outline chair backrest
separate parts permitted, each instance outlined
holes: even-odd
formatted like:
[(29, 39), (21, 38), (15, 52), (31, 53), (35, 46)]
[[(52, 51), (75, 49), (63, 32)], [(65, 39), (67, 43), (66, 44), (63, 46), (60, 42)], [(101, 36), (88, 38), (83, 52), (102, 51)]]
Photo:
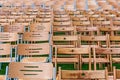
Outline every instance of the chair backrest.
[(53, 27), (53, 32), (61, 32), (74, 31), (75, 29), (75, 27), (71, 27), (73, 26), (69, 27)]
[[(112, 48), (101, 48), (101, 47), (94, 47), (92, 49), (93, 50), (93, 58), (94, 58), (94, 70), (96, 70), (97, 59), (99, 59), (99, 62), (103, 62), (104, 63), (110, 62), (110, 56), (111, 54), (118, 54), (118, 52), (117, 51), (119, 51), (119, 49), (116, 48), (116, 49), (112, 49)], [(116, 51), (117, 53), (115, 53)], [(114, 50), (117, 50), (117, 51)], [(104, 60), (104, 61), (103, 61)]]
[(30, 25), (30, 32), (36, 32), (43, 31), (50, 32), (51, 26), (51, 24), (49, 23), (34, 23)]
[(71, 21), (66, 21), (68, 22), (55, 22), (54, 21), (53, 26), (57, 27), (55, 26), (61, 26), (59, 27), (66, 26), (72, 26), (72, 25)]
[[(81, 65), (82, 61), (83, 57), (84, 59), (83, 54), (85, 56), (86, 55), (85, 59), (86, 58), (90, 61), (88, 62), (89, 64), (89, 70), (91, 70), (91, 61), (92, 63), (91, 58), (91, 52), (90, 47), (80, 48), (75, 47), (77, 48), (73, 47), (75, 48), (68, 47), (55, 47), (55, 56), (56, 60), (58, 59), (56, 58), (60, 57), (57, 55), (64, 55), (62, 56), (66, 55), (76, 55), (80, 57), (78, 57), (79, 59), (78, 63), (80, 63), (80, 68), (83, 66)], [(72, 60), (69, 61), (74, 62)], [(61, 56), (61, 61), (62, 59), (62, 58)], [(65, 58), (64, 56), (63, 59)], [(57, 61), (56, 61), (56, 62), (57, 62)]]
[(0, 44), (0, 55), (10, 55), (11, 49), (11, 45), (9, 44)]
[[(80, 27), (78, 26), (76, 30), (78, 32), (83, 35), (95, 35), (99, 35), (99, 28), (97, 27)], [(87, 34), (87, 33), (88, 33), (89, 34)]]
[(3, 62), (3, 63), (6, 62), (4, 63), (14, 61), (14, 59), (12, 57), (12, 51), (13, 53), (12, 46), (9, 44), (0, 44), (0, 56), (3, 56), (1, 57), (0, 58), (0, 63)]
[(24, 32), (23, 37), (23, 41), (32, 41), (30, 42), (34, 41), (32, 42), (43, 41), (49, 41), (49, 37), (50, 37), (48, 32)]
[(70, 17), (61, 18), (57, 17), (59, 18), (54, 18), (54, 21), (62, 21), (60, 22), (65, 21), (70, 21)]
[(57, 54), (74, 54), (79, 55), (86, 54), (90, 54), (90, 48), (72, 48), (62, 47), (58, 47), (57, 50)]
[(109, 36), (109, 46), (112, 47), (120, 47), (119, 45), (120, 43), (120, 36)]
[(0, 42), (14, 42), (18, 40), (18, 36), (17, 33), (13, 33), (5, 32), (0, 32)]
[[(101, 36), (97, 35), (99, 36), (94, 35), (96, 36), (92, 35), (94, 36), (86, 36), (80, 35), (79, 37), (80, 43), (81, 41), (80, 46), (82, 46), (82, 44), (85, 45), (95, 45), (99, 47), (105, 47), (103, 46), (107, 47), (108, 47), (109, 42), (108, 44), (109, 35)], [(88, 43), (82, 43), (83, 41), (86, 42)], [(101, 42), (106, 42), (104, 43)]]
[(63, 36), (54, 36), (52, 37), (53, 45), (58, 46), (56, 45), (60, 46), (61, 44), (61, 48), (63, 45), (65, 48), (65, 46), (69, 47), (73, 47), (77, 46), (78, 36), (76, 35), (69, 35), (71, 36), (65, 35), (61, 35)]
[(16, 79), (14, 78), (21, 79), (26, 79), (24, 80), (29, 79), (35, 79), (36, 80), (37, 79), (42, 80), (43, 79), (48, 80), (49, 79), (53, 80), (53, 67), (52, 63), (25, 63), (17, 62), (13, 62), (9, 64), (8, 71), (8, 78), (12, 78)]
[(24, 26), (20, 24), (14, 23), (16, 24), (8, 25), (4, 26), (4, 30), (2, 31), (7, 32), (22, 33), (25, 32), (25, 26)]
[(104, 70), (61, 70), (61, 68), (59, 68), (59, 73), (58, 74), (59, 80), (66, 79), (72, 80), (76, 80), (81, 79), (86, 80), (89, 79), (87, 80), (92, 79), (101, 79), (108, 80), (108, 73), (107, 68)]
[(18, 55), (22, 55), (20, 56), (24, 55), (28, 55), (26, 56), (33, 55), (43, 55), (51, 53), (50, 52), (50, 47), (48, 43), (43, 43), (39, 44), (18, 44)]

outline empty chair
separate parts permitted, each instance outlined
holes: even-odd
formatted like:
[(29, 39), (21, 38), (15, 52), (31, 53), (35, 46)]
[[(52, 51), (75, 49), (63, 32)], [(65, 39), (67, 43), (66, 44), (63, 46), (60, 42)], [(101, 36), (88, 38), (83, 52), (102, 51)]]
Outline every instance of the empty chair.
[(55, 35), (57, 36), (53, 36), (52, 38), (53, 44), (52, 42), (54, 48), (54, 46), (63, 47), (76, 47), (77, 46), (78, 36), (76, 35)]
[(106, 67), (105, 70), (61, 70), (61, 68), (59, 68), (58, 75), (58, 80), (95, 80), (93, 79), (102, 80), (108, 80), (108, 71)]
[(99, 32), (99, 28), (97, 27), (81, 27), (79, 28), (78, 26), (76, 30), (78, 34), (79, 33), (82, 35), (90, 36), (89, 35), (91, 36), (94, 35), (99, 35), (100, 33)]
[[(72, 35), (76, 34), (76, 28), (74, 26), (70, 26), (68, 27), (53, 27), (53, 35), (58, 35), (55, 33), (59, 32), (62, 33), (62, 32), (67, 35)], [(57, 34), (60, 35), (62, 34)]]
[(108, 67), (110, 63), (110, 57), (111, 53), (107, 51), (110, 49), (108, 48), (102, 48), (98, 47), (98, 48), (93, 47), (93, 52), (94, 66), (94, 70), (98, 69), (97, 68), (97, 66), (96, 68), (97, 64), (101, 64), (98, 66), (101, 67), (99, 66), (103, 64), (107, 64)]
[[(18, 53), (17, 60), (18, 61), (31, 63), (29, 62), (39, 62), (37, 63), (42, 62), (49, 62), (53, 60), (51, 59), (52, 53), (50, 51), (50, 45), (47, 43), (42, 43), (40, 44), (19, 44), (18, 46), (18, 50), (17, 55)], [(44, 55), (44, 57), (41, 56)]]
[[(49, 60), (52, 59), (52, 52), (51, 48), (52, 50), (51, 39), (49, 35), (49, 32), (45, 32), (41, 31), (43, 32), (26, 32), (23, 34), (23, 38), (24, 44), (21, 44), (17, 47), (25, 50), (23, 52), (19, 52), (18, 55), (24, 55), (22, 56), (28, 55), (26, 56), (33, 55), (35, 54), (31, 54), (33, 53), (37, 53), (35, 55), (39, 55), (43, 54), (41, 55), (45, 54), (49, 54), (49, 58), (50, 56)], [(33, 59), (29, 59), (28, 60), (29, 63), (29, 60), (33, 61), (31, 60)], [(33, 51), (31, 51), (32, 48)], [(19, 48), (18, 50), (20, 51)], [(33, 60), (34, 62), (34, 57)], [(25, 46), (27, 47), (24, 47)], [(42, 51), (44, 52), (41, 52)]]
[(92, 47), (96, 47), (94, 46), (99, 47), (108, 47), (109, 43), (108, 41), (109, 37), (109, 35), (99, 36), (100, 35), (96, 36), (98, 35), (92, 35), (90, 36), (86, 35), (88, 36), (80, 35), (79, 38), (79, 44), (78, 45), (82, 47), (91, 46)]
[(120, 47), (119, 43), (120, 45), (120, 36), (118, 34), (117, 36), (115, 35), (111, 36), (109, 36), (109, 47)]
[(32, 42), (30, 43), (36, 42), (45, 41), (49, 41), (50, 44), (50, 40), (51, 41), (49, 32), (46, 32), (42, 31), (40, 32), (24, 32), (23, 37), (23, 41), (26, 42)]
[(55, 77), (55, 69), (53, 67), (52, 63), (25, 63), (17, 62), (14, 62), (10, 63), (7, 70), (8, 70), (6, 77), (6, 79), (5, 80), (13, 79), (14, 80), (18, 79), (23, 80), (33, 80), (31, 79), (40, 80), (50, 80), (48, 79), (52, 80), (56, 80)]
[[(13, 50), (11, 45), (9, 44), (0, 44), (0, 70), (2, 66), (2, 63), (10, 63), (8, 62), (16, 61), (15, 58), (14, 56), (13, 58)], [(16, 54), (15, 55), (16, 57)]]
[(55, 62), (55, 65), (57, 69), (57, 64), (60, 63), (77, 63), (78, 64), (77, 68), (80, 69), (82, 68), (82, 63), (88, 63), (89, 64), (89, 68), (91, 71), (91, 61), (92, 63), (91, 56), (91, 52), (89, 47), (87, 48), (79, 48), (75, 47), (77, 48), (72, 47), (74, 48), (66, 47), (55, 47), (55, 59), (54, 57), (53, 62)]
[(17, 33), (7, 32), (0, 32), (0, 42), (2, 43), (6, 42), (9, 43), (13, 42), (17, 43), (18, 39), (18, 37)]
[(51, 31), (51, 23), (32, 23), (30, 26), (30, 32), (37, 32), (41, 31), (50, 32), (51, 33), (50, 29)]

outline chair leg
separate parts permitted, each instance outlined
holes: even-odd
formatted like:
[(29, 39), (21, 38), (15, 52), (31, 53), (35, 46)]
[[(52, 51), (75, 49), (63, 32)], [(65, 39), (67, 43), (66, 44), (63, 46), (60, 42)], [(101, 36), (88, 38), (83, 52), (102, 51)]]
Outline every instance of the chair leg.
[(112, 65), (112, 61), (110, 61), (110, 70), (113, 71)]
[(101, 69), (103, 67), (101, 62), (100, 64), (99, 62), (99, 68)]
[(0, 63), (0, 71), (2, 68), (2, 63)]
[(74, 63), (74, 69), (77, 69), (77, 63)]

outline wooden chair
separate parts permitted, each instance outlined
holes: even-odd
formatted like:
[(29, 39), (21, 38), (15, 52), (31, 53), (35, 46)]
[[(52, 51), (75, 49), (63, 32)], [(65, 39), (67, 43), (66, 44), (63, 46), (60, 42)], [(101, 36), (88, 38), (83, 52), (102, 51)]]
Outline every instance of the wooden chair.
[(51, 33), (50, 29), (51, 31), (51, 23), (32, 23), (30, 26), (30, 32), (37, 32), (41, 31), (50, 32)]
[[(11, 45), (9, 44), (0, 44), (0, 54), (1, 52), (0, 57), (1, 55), (0, 60), (0, 70), (2, 66), (2, 63), (9, 63), (13, 61), (16, 61), (14, 57), (13, 59), (13, 50)], [(16, 54), (15, 55), (16, 57)]]
[(8, 72), (7, 71), (6, 79), (5, 80), (13, 79), (14, 80), (18, 79), (23, 80), (33, 80), (31, 79), (40, 80), (50, 80), (48, 79), (52, 80), (56, 80), (56, 78), (55, 73), (56, 75), (55, 71), (56, 72), (54, 68), (53, 67), (52, 63), (26, 63), (16, 62), (12, 62), (12, 64), (11, 62), (7, 68)]
[(91, 25), (90, 21), (86, 20), (88, 21), (78, 21), (73, 23), (73, 25), (79, 28), (83, 27), (87, 27), (91, 26)]
[(22, 43), (22, 37), (23, 35), (22, 34), (27, 31), (25, 26), (18, 23), (14, 23), (14, 24), (4, 26), (3, 29), (4, 32), (11, 32), (9, 33), (13, 32), (11, 33), (17, 33), (19, 37), (18, 40), (19, 43)]
[(51, 40), (48, 32), (42, 32), (44, 31), (40, 32), (24, 32), (23, 37), (23, 41), (26, 42), (34, 42), (45, 41), (49, 41), (50, 44), (51, 41), (49, 40)]
[[(112, 27), (111, 26), (109, 27), (100, 27), (99, 29), (102, 35), (108, 34), (112, 36), (120, 35), (118, 33), (120, 30), (120, 28), (118, 27), (114, 27), (116, 26)], [(105, 34), (102, 34), (103, 33)]]
[(93, 47), (92, 50), (93, 50), (93, 54), (94, 64), (94, 70), (98, 69), (97, 68), (96, 65), (99, 64), (99, 67), (103, 65), (100, 64), (107, 64), (107, 66), (111, 66), (109, 65), (110, 63), (110, 54), (112, 54), (108, 51), (110, 51), (109, 48), (102, 48), (98, 47), (98, 48)]
[[(89, 68), (91, 71), (91, 61), (92, 63), (91, 58), (91, 53), (90, 48), (79, 48), (75, 47), (77, 48), (73, 47), (74, 48), (66, 47), (55, 47), (55, 59), (54, 57), (53, 62), (55, 62), (55, 65), (57, 69), (57, 64), (60, 63), (77, 63), (78, 64), (77, 68), (80, 69), (82, 68), (82, 63), (88, 63), (89, 64)], [(86, 54), (86, 58), (84, 57)], [(76, 57), (72, 57), (75, 56), (76, 55)], [(68, 58), (67, 56), (68, 54)]]
[(120, 18), (118, 18), (119, 20), (114, 20), (113, 22), (113, 26), (118, 27), (120, 26), (120, 21), (119, 22), (120, 19)]
[(52, 38), (53, 44), (52, 42), (54, 48), (56, 46), (61, 47), (76, 47), (77, 46), (78, 36), (76, 35), (59, 35), (57, 36), (53, 36)]
[[(57, 35), (57, 33), (60, 33), (62, 32), (63, 34), (68, 35), (75, 35), (76, 33), (76, 28), (72, 26), (68, 26), (70, 27), (53, 27), (53, 35)], [(62, 34), (58, 34), (60, 35)]]
[(109, 47), (120, 47), (119, 42), (120, 44), (120, 36), (118, 35), (116, 36), (109, 36)]
[(0, 43), (11, 43), (12, 45), (13, 41), (15, 43), (11, 46), (15, 47), (16, 45), (17, 43), (18, 45), (18, 37), (17, 33), (7, 32), (0, 32), (0, 37), (1, 35), (0, 39)]
[[(17, 61), (26, 62), (30, 62), (28, 63), (35, 62), (49, 62), (53, 60), (51, 58), (52, 54), (51, 56), (52, 53), (50, 51), (50, 47), (48, 43), (43, 43), (39, 44), (19, 44), (18, 47), (17, 57)], [(42, 57), (43, 56), (45, 57)]]
[(85, 47), (89, 46), (90, 47), (108, 47), (109, 43), (108, 38), (109, 40), (109, 35), (100, 36), (98, 35), (93, 35), (89, 36), (79, 35), (79, 41), (78, 46)]
[[(42, 46), (42, 43), (48, 43), (50, 48), (50, 53), (52, 53), (52, 49), (51, 51), (52, 47), (52, 41), (51, 43), (52, 38), (49, 33), (50, 32), (45, 32), (41, 31), (43, 32), (24, 32), (23, 37), (24, 44), (28, 43), (26, 44), (30, 43), (28, 44), (36, 44), (40, 43)], [(50, 57), (51, 60), (52, 58), (52, 54), (50, 54), (51, 59)], [(38, 47), (40, 47), (39, 45)], [(48, 50), (49, 50), (49, 49), (48, 48)]]
[(113, 79), (115, 80), (119, 80), (120, 78), (120, 69), (116, 69), (115, 65), (113, 68)]
[(76, 31), (78, 32), (76, 33), (81, 33), (79, 34), (88, 36), (91, 35), (89, 36), (95, 35), (99, 35), (100, 33), (99, 32), (99, 28), (97, 27), (80, 27), (78, 26)]
[(120, 62), (119, 57), (120, 59), (120, 51), (119, 53), (120, 49), (120, 48), (111, 48), (107, 51), (110, 52), (110, 58), (111, 64), (110, 62), (111, 68), (112, 71), (112, 67), (113, 63), (117, 63), (116, 64)]
[(95, 80), (93, 79), (102, 80), (108, 80), (108, 71), (106, 67), (105, 70), (62, 70), (60, 67), (59, 69), (58, 76), (58, 80)]
[(72, 26), (72, 25), (71, 21), (66, 21), (68, 22), (55, 22), (53, 23), (53, 27), (56, 26), (54, 27), (58, 26), (62, 27), (67, 26)]

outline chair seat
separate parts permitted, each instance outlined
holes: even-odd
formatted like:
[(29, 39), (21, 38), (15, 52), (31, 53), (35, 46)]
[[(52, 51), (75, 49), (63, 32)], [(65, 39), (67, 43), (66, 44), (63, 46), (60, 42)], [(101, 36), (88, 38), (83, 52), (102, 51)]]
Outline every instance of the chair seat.
[(5, 80), (5, 75), (0, 75), (0, 80)]
[[(78, 62), (78, 58), (57, 58), (57, 62), (64, 62), (62, 63), (67, 62), (65, 63), (69, 62), (68, 63)], [(55, 62), (55, 58), (53, 58), (53, 62)]]
[(120, 58), (112, 58), (112, 61), (115, 62), (120, 62)]
[(49, 57), (26, 57), (22, 59), (21, 62), (47, 62), (47, 58)]
[[(4, 62), (8, 63), (11, 62), (11, 58), (0, 58), (0, 62), (6, 63)], [(12, 58), (12, 61), (15, 61), (15, 58)]]

